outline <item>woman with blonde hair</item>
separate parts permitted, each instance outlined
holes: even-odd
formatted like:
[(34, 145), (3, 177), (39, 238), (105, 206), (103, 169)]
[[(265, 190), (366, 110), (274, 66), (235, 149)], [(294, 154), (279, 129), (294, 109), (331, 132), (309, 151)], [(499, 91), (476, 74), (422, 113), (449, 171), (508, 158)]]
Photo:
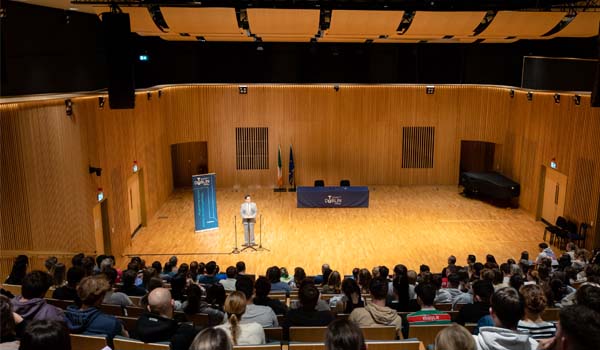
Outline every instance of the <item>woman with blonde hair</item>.
[(477, 348), (474, 338), (466, 328), (455, 323), (441, 330), (437, 335), (435, 339), (435, 350), (476, 350)]
[(195, 338), (190, 346), (189, 350), (232, 350), (233, 347), (229, 338), (227, 334), (224, 330), (216, 328), (208, 328), (201, 331)]
[(227, 322), (214, 328), (224, 330), (231, 340), (234, 346), (239, 345), (249, 345), (264, 344), (266, 343), (264, 330), (261, 325), (255, 322), (241, 324), (240, 322), (246, 310), (247, 301), (245, 296), (242, 292), (236, 291), (230, 294), (225, 301), (224, 306), (224, 310), (227, 314)]
[(337, 271), (333, 271), (329, 276), (327, 283), (322, 289), (322, 293), (325, 294), (340, 294), (341, 292), (341, 276), (339, 272)]

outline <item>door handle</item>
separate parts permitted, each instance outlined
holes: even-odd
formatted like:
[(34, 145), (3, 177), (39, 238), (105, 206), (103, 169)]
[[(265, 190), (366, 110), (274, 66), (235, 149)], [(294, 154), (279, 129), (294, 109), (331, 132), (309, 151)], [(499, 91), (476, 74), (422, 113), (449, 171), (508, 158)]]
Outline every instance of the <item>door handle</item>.
[(555, 192), (555, 205), (558, 205), (559, 194), (560, 190), (560, 186), (557, 182)]

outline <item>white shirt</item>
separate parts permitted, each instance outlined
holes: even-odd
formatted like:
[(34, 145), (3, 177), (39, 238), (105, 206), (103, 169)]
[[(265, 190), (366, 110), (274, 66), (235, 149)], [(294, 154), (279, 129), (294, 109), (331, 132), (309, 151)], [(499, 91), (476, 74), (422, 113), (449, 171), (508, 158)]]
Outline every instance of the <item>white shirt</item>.
[[(266, 343), (265, 334), (263, 329), (260, 324), (254, 322), (252, 323), (238, 324), (239, 330), (237, 341), (237, 345), (251, 345), (264, 344)], [(214, 328), (223, 329), (232, 340), (231, 329), (231, 325), (228, 320), (225, 324), (219, 325)]]

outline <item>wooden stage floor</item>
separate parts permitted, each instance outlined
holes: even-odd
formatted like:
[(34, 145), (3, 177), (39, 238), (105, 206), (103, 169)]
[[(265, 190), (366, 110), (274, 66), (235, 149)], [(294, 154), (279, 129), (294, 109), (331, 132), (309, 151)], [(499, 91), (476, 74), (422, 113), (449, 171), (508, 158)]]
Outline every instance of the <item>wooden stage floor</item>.
[[(392, 269), (395, 264), (401, 263), (415, 270), (423, 263), (428, 264), (433, 271), (439, 271), (445, 266), (448, 255), (456, 255), (459, 265), (464, 265), (468, 254), (475, 254), (480, 262), (491, 252), (500, 263), (511, 257), (518, 259), (522, 250), (528, 250), (534, 258), (538, 253), (537, 244), (542, 240), (544, 225), (522, 210), (498, 208), (486, 203), (462, 197), (458, 186), (425, 186), (411, 187), (389, 186), (370, 186), (370, 208), (308, 209), (296, 208), (296, 193), (275, 193), (270, 189), (251, 189), (247, 191), (232, 189), (217, 189), (218, 218), (220, 226), (218, 230), (194, 233), (193, 198), (191, 190), (177, 190), (158, 212), (134, 237), (125, 254), (139, 255), (149, 264), (156, 259), (165, 263), (170, 255), (178, 255), (181, 262), (216, 260), (222, 271), (241, 260), (245, 261), (249, 273), (264, 274), (269, 265), (286, 266), (292, 275), (294, 267), (303, 266), (308, 274), (319, 273), (321, 264), (329, 263), (334, 270), (348, 275), (354, 267), (369, 268), (379, 265), (385, 265)], [(237, 216), (238, 247), (243, 240), (243, 230), (240, 220), (239, 209), (246, 191), (252, 195), (262, 217), (262, 244), (271, 251), (248, 251), (238, 254), (230, 254), (234, 245), (234, 216)], [(124, 265), (129, 257), (123, 257), (118, 264)], [(255, 230), (258, 244), (259, 224)]]

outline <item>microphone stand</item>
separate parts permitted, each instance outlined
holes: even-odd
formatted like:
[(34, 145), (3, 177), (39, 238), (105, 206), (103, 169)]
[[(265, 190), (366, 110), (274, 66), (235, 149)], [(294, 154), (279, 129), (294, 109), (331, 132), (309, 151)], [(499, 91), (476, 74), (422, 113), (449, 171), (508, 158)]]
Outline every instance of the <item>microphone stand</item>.
[(270, 250), (262, 246), (262, 215), (260, 215), (259, 232), (259, 246), (257, 250), (260, 251), (270, 251)]
[(234, 216), (234, 236), (235, 244), (233, 250), (230, 252), (233, 254), (239, 254), (240, 252), (237, 247), (237, 228), (236, 224), (237, 222), (237, 218), (238, 217)]

